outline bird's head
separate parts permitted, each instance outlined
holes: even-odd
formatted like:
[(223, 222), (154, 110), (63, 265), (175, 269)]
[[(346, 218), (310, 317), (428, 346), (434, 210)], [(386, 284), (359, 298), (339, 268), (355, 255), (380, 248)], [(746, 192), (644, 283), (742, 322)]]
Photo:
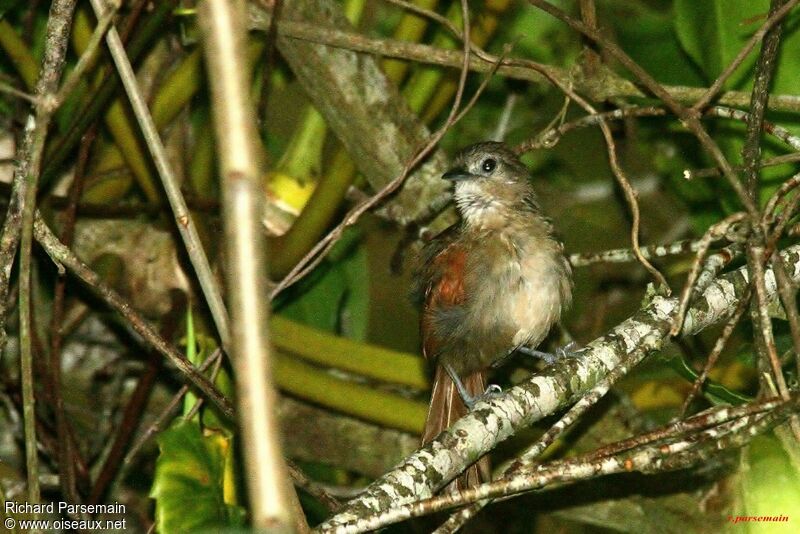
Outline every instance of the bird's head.
[(455, 183), (454, 196), (457, 207), (468, 226), (489, 228), (504, 224), (517, 216), (538, 211), (533, 191), (528, 179), (529, 173), (516, 154), (503, 143), (493, 142), (484, 142), (467, 147), (456, 156), (452, 168), (441, 177)]

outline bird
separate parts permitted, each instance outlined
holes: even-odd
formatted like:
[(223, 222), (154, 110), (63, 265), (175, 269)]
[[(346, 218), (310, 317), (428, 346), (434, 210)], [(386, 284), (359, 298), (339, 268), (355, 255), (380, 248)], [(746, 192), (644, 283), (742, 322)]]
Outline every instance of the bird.
[[(466, 147), (454, 158), (452, 168), (441, 177), (454, 183), (453, 196), (460, 220), (424, 246), (417, 268), (415, 293), (422, 306), (420, 325), (423, 355), (435, 366), (430, 403), (422, 438), (423, 446), (473, 408), (478, 402), (499, 392), (498, 386), (486, 386), (488, 371), (519, 349), (535, 349), (571, 302), (572, 286), (571, 270), (563, 252), (563, 245), (554, 236), (552, 223), (542, 213), (526, 167), (505, 143), (483, 142)], [(476, 485), (490, 478), (488, 458), (472, 465), (449, 489), (453, 491)]]

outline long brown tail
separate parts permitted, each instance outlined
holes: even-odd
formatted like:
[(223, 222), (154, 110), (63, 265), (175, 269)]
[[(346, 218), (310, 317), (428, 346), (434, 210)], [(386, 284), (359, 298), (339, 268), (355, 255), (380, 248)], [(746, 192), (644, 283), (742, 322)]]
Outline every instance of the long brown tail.
[[(447, 428), (455, 421), (465, 415), (468, 411), (459, 394), (454, 383), (443, 366), (437, 365), (433, 383), (430, 405), (424, 430), (422, 436), (422, 445), (431, 441), (440, 433)], [(489, 458), (485, 456), (472, 465), (455, 481), (446, 487), (446, 491), (461, 490), (481, 483), (490, 480), (491, 472)], [(463, 381), (466, 390), (470, 395), (475, 396), (483, 394), (486, 386), (486, 374), (481, 370), (466, 377)]]

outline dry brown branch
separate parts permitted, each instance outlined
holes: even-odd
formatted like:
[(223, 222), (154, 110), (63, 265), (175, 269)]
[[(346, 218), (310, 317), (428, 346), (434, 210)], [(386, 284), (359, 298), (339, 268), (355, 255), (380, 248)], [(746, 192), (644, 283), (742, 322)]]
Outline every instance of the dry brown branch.
[[(507, 480), (503, 479), (454, 493), (447, 494), (392, 508), (338, 527), (330, 531), (339, 534), (352, 534), (371, 530), (407, 519), (487, 499), (514, 495), (556, 484), (590, 479), (610, 474), (636, 471), (648, 473), (681, 469), (702, 464), (712, 453), (731, 448), (739, 448), (747, 444), (752, 437), (763, 433), (784, 421), (797, 408), (800, 397), (795, 396), (788, 400), (781, 400), (765, 415), (760, 415), (764, 408), (759, 404), (746, 406), (744, 410), (725, 408), (704, 418), (713, 420), (714, 426), (699, 425), (682, 438), (666, 441), (660, 445), (648, 444), (629, 449), (627, 440), (621, 448), (618, 444), (611, 445), (610, 450), (622, 448), (621, 452), (597, 457), (591, 453), (567, 460), (550, 462), (522, 472)], [(659, 429), (660, 434), (673, 429), (668, 427)]]
[(725, 347), (739, 321), (750, 302), (750, 294), (749, 290), (739, 303), (733, 315), (729, 318), (710, 353), (701, 372), (692, 384), (692, 387), (683, 404), (681, 410), (681, 418), (685, 415), (691, 403), (702, 387)]
[[(457, 50), (442, 49), (433, 46), (389, 39), (371, 38), (355, 33), (303, 22), (280, 20), (277, 24), (279, 34), (288, 38), (374, 55), (454, 68), (459, 68), (463, 61), (463, 53)], [(572, 81), (576, 89), (590, 93), (598, 100), (609, 100), (628, 97), (641, 97), (646, 95), (633, 84), (610, 71), (600, 94), (595, 88), (583, 87), (588, 80), (578, 78), (574, 80), (566, 70), (517, 58), (509, 58), (497, 69), (500, 76), (536, 83), (546, 83), (549, 79), (542, 76), (541, 71), (546, 69), (551, 77), (567, 82)], [(679, 102), (692, 104), (708, 92), (706, 88), (676, 86), (663, 86)], [(795, 112), (800, 111), (800, 97), (792, 95), (772, 95), (768, 109)], [(487, 73), (497, 61), (497, 57), (487, 53), (479, 53), (473, 48), (474, 55), (470, 61), (470, 71)], [(746, 106), (749, 101), (749, 94), (739, 91), (727, 91), (720, 95), (715, 103), (727, 106)], [(251, 28), (266, 29), (269, 23), (269, 15), (262, 11), (250, 12)]]
[[(143, 95), (117, 29), (112, 25), (109, 30), (106, 39), (110, 51), (139, 125), (160, 177), (174, 216), (176, 224), (204, 295), (222, 343), (223, 348), (227, 348), (229, 337), (228, 317), (216, 279), (213, 274), (194, 222), (191, 217), (177, 179)], [(100, 0), (92, 0), (92, 5), (99, 19), (107, 17), (106, 9)]]
[(266, 238), (261, 228), (264, 199), (262, 183), (263, 161), (250, 93), (250, 87), (245, 48), (245, 1), (205, 0), (199, 6), (199, 18), (212, 97), (212, 108), (222, 184), (223, 216), (225, 238), (226, 276), (231, 322), (231, 357), (235, 372), (236, 389), (252, 524), (255, 529), (307, 529), (295, 492), (290, 488), (279, 440), (276, 407), (277, 396), (271, 370), (272, 360), (268, 337), (268, 319)]
[(741, 64), (757, 44), (763, 41), (767, 33), (776, 25), (781, 23), (788, 14), (790, 10), (796, 6), (800, 0), (790, 0), (778, 9), (771, 11), (768, 18), (750, 38), (747, 42), (740, 50), (731, 62), (715, 80), (704, 95), (696, 102), (692, 108), (695, 111), (702, 111), (716, 96), (720, 91), (724, 84)]
[(692, 268), (681, 293), (679, 307), (674, 320), (670, 335), (678, 335), (682, 326), (686, 311), (689, 305), (691, 297), (695, 292), (695, 283), (700, 275), (705, 257), (712, 242), (720, 239), (726, 236), (732, 225), (741, 222), (746, 218), (746, 214), (740, 212), (727, 217), (722, 221), (711, 226), (706, 232), (700, 240), (696, 256)]

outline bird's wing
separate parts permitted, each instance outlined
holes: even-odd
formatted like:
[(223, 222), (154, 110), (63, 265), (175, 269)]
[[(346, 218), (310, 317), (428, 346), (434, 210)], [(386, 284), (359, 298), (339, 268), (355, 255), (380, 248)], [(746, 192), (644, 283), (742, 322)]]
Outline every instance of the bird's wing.
[(457, 309), (465, 300), (464, 278), (466, 263), (466, 251), (455, 242), (451, 242), (440, 250), (428, 263), (425, 289), (423, 314), (421, 322), (421, 332), (423, 344), (423, 352), (426, 358), (435, 358), (441, 348), (442, 336), (437, 319)]

